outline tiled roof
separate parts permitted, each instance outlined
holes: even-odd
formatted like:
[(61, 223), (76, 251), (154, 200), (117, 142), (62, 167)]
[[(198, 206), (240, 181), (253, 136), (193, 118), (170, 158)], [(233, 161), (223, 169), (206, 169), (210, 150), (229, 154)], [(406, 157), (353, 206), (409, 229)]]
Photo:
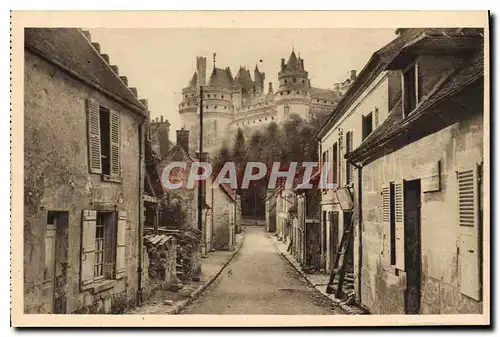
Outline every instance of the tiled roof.
[(210, 77), (209, 86), (215, 87), (219, 87), (223, 88), (232, 89), (233, 85), (233, 83), (227, 71), (223, 69), (215, 68), (214, 68)]
[(115, 95), (140, 110), (146, 115), (147, 110), (112, 69), (90, 42), (79, 29), (73, 28), (25, 28), (25, 47), (32, 52), (37, 54), (41, 57), (59, 67), (72, 72), (96, 86), (103, 89), (108, 93)]
[[(376, 148), (380, 148), (384, 142), (388, 141), (402, 130), (409, 127), (413, 121), (417, 120), (422, 116), (433, 112), (434, 106), (443, 100), (452, 97), (460, 91), (482, 78), (484, 71), (484, 57), (482, 52), (477, 54), (471, 59), (464, 62), (461, 68), (456, 69), (443, 80), (434, 90), (408, 117), (403, 118), (401, 101), (397, 104), (386, 120), (371, 134), (360, 144), (360, 146), (345, 157), (357, 160), (362, 160), (367, 156)], [(447, 112), (452, 114), (452, 111)]]
[(253, 87), (253, 82), (251, 77), (250, 72), (242, 67), (240, 67), (235, 78), (235, 82), (240, 84), (240, 85), (248, 90), (252, 89)]
[(333, 100), (334, 101), (341, 99), (340, 94), (332, 90), (312, 87), (310, 89), (311, 97), (315, 99)]

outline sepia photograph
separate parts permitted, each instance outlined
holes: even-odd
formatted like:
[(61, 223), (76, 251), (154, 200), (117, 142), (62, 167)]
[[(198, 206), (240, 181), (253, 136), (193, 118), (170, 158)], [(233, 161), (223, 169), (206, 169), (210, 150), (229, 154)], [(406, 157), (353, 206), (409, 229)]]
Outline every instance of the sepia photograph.
[(12, 297), (13, 326), (362, 326), (385, 325), (489, 325), (490, 319), (490, 173), (489, 14), (485, 11), (401, 12), (12, 12)]

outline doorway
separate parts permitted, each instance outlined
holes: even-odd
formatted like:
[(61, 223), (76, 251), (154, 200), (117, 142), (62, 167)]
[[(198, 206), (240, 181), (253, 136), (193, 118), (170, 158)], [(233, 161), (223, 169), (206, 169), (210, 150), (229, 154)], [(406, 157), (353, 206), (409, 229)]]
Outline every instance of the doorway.
[(349, 234), (349, 238), (347, 246), (347, 250), (345, 254), (345, 270), (346, 274), (354, 274), (353, 245), (354, 247), (353, 232), (352, 234), (353, 228), (350, 224), (353, 220), (354, 212), (352, 211), (343, 211), (343, 218), (342, 237), (344, 234), (345, 230), (351, 226), (351, 233)]
[(48, 211), (45, 229), (44, 242), (45, 263), (43, 273), (42, 295), (45, 313), (49, 313), (61, 314), (66, 313), (67, 278), (68, 270), (68, 212), (60, 212)]
[(339, 237), (339, 212), (335, 211), (331, 211), (329, 212), (330, 224), (330, 240), (329, 238), (330, 244), (329, 242), (330, 248), (330, 257), (329, 262), (330, 260), (330, 267), (329, 265), (330, 272), (334, 267), (335, 269), (335, 262), (337, 254), (337, 250)]
[(407, 285), (405, 293), (405, 314), (417, 314), (420, 312), (421, 268), (421, 186), (419, 178), (418, 180), (404, 181), (404, 237), (405, 265), (407, 281)]

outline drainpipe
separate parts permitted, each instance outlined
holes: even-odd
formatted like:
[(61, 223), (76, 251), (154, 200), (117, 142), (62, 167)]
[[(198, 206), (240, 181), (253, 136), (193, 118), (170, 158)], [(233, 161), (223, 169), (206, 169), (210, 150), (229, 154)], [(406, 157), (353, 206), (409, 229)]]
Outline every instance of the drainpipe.
[(139, 139), (139, 205), (139, 213), (138, 220), (139, 218), (138, 231), (138, 263), (137, 274), (138, 278), (137, 301), (139, 306), (142, 302), (142, 274), (143, 270), (142, 266), (143, 260), (142, 256), (143, 252), (143, 220), (144, 215), (143, 194), (143, 188), (144, 184), (143, 177), (144, 150), (144, 124), (147, 117), (144, 117), (140, 122), (138, 127)]
[(361, 279), (362, 257), (362, 230), (361, 232), (363, 218), (362, 215), (362, 165), (356, 163), (350, 160), (346, 160), (357, 169), (358, 175), (358, 229), (356, 232), (359, 238), (358, 247), (358, 273), (357, 282), (358, 294), (356, 294), (358, 300), (361, 304)]

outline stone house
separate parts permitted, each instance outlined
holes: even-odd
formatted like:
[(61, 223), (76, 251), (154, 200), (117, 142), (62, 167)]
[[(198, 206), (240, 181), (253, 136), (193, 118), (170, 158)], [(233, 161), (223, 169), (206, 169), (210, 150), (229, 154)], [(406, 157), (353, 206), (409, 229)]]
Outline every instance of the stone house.
[(148, 114), (146, 101), (137, 99), (137, 89), (128, 87), (126, 77), (119, 75), (117, 66), (110, 64), (108, 55), (100, 53), (100, 44), (91, 42), (89, 33), (78, 29), (54, 28), (27, 28), (25, 32), (24, 140), (25, 159), (24, 184), (25, 188), (24, 219), (24, 300), (26, 313), (101, 313), (122, 312), (140, 302), (144, 284), (142, 235), (144, 219), (144, 207), (143, 186), (145, 171), (143, 156), (145, 150), (144, 137), (144, 124)]
[(302, 184), (303, 178), (303, 171), (297, 176), (298, 182), (293, 186), (295, 207), (291, 208), (294, 211), (292, 225), (291, 241), (292, 241), (291, 253), (304, 270), (309, 272), (318, 271), (320, 266), (321, 252), (320, 247), (318, 243), (321, 239), (320, 214), (320, 209), (321, 193), (318, 189), (319, 175), (319, 171), (312, 175), (310, 180), (311, 188)]
[[(203, 183), (204, 207), (202, 213), (202, 235), (201, 254), (204, 255), (215, 249), (220, 250), (232, 249), (235, 243), (236, 225), (236, 219), (241, 217), (241, 212), (238, 206), (238, 199), (236, 193), (227, 186), (222, 184), (217, 188), (213, 187), (214, 177), (209, 177)], [(159, 145), (159, 148), (169, 149), (163, 158), (159, 160), (157, 168), (160, 175), (168, 164), (174, 162), (186, 162), (188, 167), (193, 163), (197, 161), (189, 152), (189, 131), (182, 129), (177, 131), (177, 142), (168, 147)], [(168, 197), (170, 201), (175, 200), (182, 204), (182, 208), (187, 210), (187, 217), (185, 223), (178, 229), (185, 230), (198, 227), (198, 189), (195, 185), (194, 188), (182, 188), (168, 191)], [(210, 161), (208, 154), (204, 153), (203, 157), (204, 161)], [(187, 176), (183, 176), (184, 181), (187, 181)], [(164, 141), (169, 139), (164, 137)], [(199, 158), (199, 153), (195, 155)]]
[(401, 96), (384, 121), (354, 150), (346, 155), (348, 161), (357, 167), (359, 179), (354, 199), (356, 205), (355, 272), (358, 283), (355, 290), (358, 301), (375, 314), (451, 314), (483, 312), (483, 237), (483, 181), (482, 174), (484, 158), (484, 83), (483, 32), (479, 29), (458, 29), (438, 30), (406, 29), (399, 30), (400, 38), (409, 39), (384, 66), (385, 70), (399, 72)]
[[(386, 120), (390, 113), (399, 102), (401, 95), (401, 80), (399, 72), (384, 68), (407, 42), (419, 34), (415, 31), (408, 31), (376, 51), (351, 85), (334, 111), (316, 133), (319, 143), (319, 150), (320, 165), (328, 164), (329, 170), (327, 179), (334, 187), (321, 190), (321, 268), (329, 272), (334, 268), (337, 252), (345, 227), (355, 220), (354, 196), (358, 187), (356, 183), (358, 174), (356, 168), (343, 157), (354, 150), (375, 130)], [(353, 259), (349, 259), (348, 271), (356, 267), (357, 253), (352, 251), (352, 243), (348, 248)]]
[(275, 189), (271, 189), (273, 190), (267, 190), (266, 194), (265, 203), (265, 219), (266, 221), (265, 228), (267, 232), (274, 233), (276, 232), (276, 204)]
[(235, 248), (236, 238), (236, 218), (242, 216), (236, 214), (239, 212), (237, 205), (237, 194), (230, 187), (225, 184), (220, 184), (218, 188), (211, 188), (212, 194), (211, 207), (213, 211), (213, 227), (214, 241), (213, 245), (216, 250), (227, 250), (231, 251)]

